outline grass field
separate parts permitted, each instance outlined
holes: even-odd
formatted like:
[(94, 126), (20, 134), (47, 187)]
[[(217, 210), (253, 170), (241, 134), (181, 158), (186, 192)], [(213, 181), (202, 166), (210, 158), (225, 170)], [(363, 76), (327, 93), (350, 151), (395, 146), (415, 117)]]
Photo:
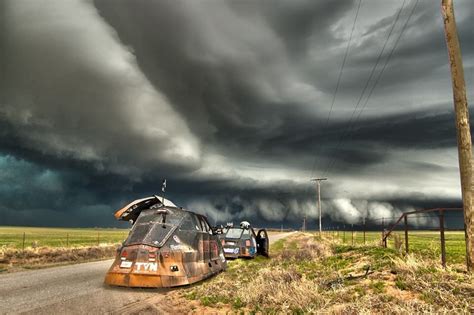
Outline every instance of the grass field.
[(0, 247), (3, 246), (15, 248), (22, 248), (23, 244), (23, 235), (25, 235), (25, 248), (34, 246), (39, 247), (45, 246), (52, 247), (66, 247), (91, 246), (101, 244), (111, 244), (121, 242), (128, 236), (129, 229), (79, 228), (52, 228), (30, 227), (12, 227), (0, 226)]
[[(414, 254), (404, 255), (391, 248), (380, 247), (377, 234), (373, 233), (366, 235), (371, 239), (365, 246), (361, 243), (353, 245), (342, 243), (338, 236), (327, 233), (321, 238), (315, 233), (303, 233), (299, 232), (270, 245), (270, 259), (260, 256), (251, 260), (240, 259), (228, 261), (228, 269), (212, 279), (180, 290), (173, 291), (171, 297), (177, 307), (182, 307), (182, 311), (189, 310), (197, 314), (213, 313), (286, 314), (324, 313), (329, 314), (378, 314), (383, 313), (400, 314), (423, 313), (439, 313), (472, 314), (474, 310), (474, 278), (465, 271), (465, 267), (443, 269), (438, 259), (432, 259)], [(422, 232), (417, 239), (426, 240)], [(454, 233), (455, 240), (458, 235)]]
[[(427, 258), (440, 259), (441, 255), (440, 239), (439, 232), (433, 231), (409, 231), (409, 252), (419, 254)], [(446, 249), (446, 255), (447, 263), (465, 263), (465, 240), (463, 231), (445, 231)], [(342, 231), (331, 232), (327, 233), (343, 242), (345, 238), (345, 244), (353, 245), (359, 245), (364, 244), (364, 239), (363, 232), (354, 232), (354, 241), (352, 241), (352, 234), (349, 230), (345, 232), (345, 237)], [(387, 247), (396, 249), (395, 239), (398, 238), (400, 248), (403, 252), (405, 249), (404, 231), (396, 231), (388, 238)], [(366, 232), (366, 244), (380, 244), (381, 238), (381, 232)]]
[[(5, 246), (15, 248), (22, 248), (23, 244), (23, 233), (25, 233), (25, 247), (37, 246), (62, 247), (67, 247), (90, 246), (99, 244), (110, 244), (122, 242), (128, 236), (129, 229), (80, 228), (52, 228), (30, 227), (10, 227), (0, 226), (0, 247)], [(434, 259), (440, 258), (441, 253), (439, 237), (439, 232), (425, 231), (411, 231), (409, 234), (409, 248), (410, 252)], [(446, 243), (447, 263), (463, 263), (465, 260), (465, 249), (464, 232), (460, 231), (449, 231), (445, 233)], [(360, 245), (364, 243), (364, 239), (363, 232), (359, 231), (354, 232), (352, 236), (352, 231), (339, 231), (337, 232), (324, 232), (326, 236), (331, 236), (339, 240), (344, 244), (353, 245)], [(381, 236), (381, 232), (371, 231), (366, 233), (365, 238), (366, 244), (370, 244), (375, 245), (380, 243)], [(387, 244), (389, 248), (395, 248), (395, 238), (398, 238), (401, 243), (401, 250), (404, 251), (404, 232), (396, 231), (389, 239)]]
[[(366, 232), (366, 246), (361, 232), (355, 232), (352, 244), (352, 232), (325, 232), (322, 238), (316, 233), (295, 233), (272, 244), (269, 258), (259, 256), (255, 259), (239, 259), (228, 261), (228, 269), (215, 277), (172, 292), (167, 300), (175, 313), (241, 313), (292, 313), (296, 314), (324, 312), (330, 314), (379, 313), (384, 309), (396, 314), (423, 313), (457, 313), (474, 314), (474, 277), (465, 271), (464, 258), (464, 236), (462, 232), (446, 232), (448, 268), (444, 269), (440, 263), (439, 234), (435, 232), (417, 231), (409, 233), (410, 245), (410, 254), (405, 256), (400, 245), (404, 244), (403, 233), (398, 232), (388, 241), (388, 249), (380, 246), (381, 232)], [(127, 236), (129, 230), (111, 229), (85, 229), (0, 227), (0, 268), (0, 272), (18, 268), (36, 268), (45, 264), (73, 263), (112, 257), (116, 249), (116, 244)], [(23, 232), (26, 236), (26, 249), (21, 251)], [(32, 241), (47, 247), (31, 248)], [(68, 234), (71, 248), (64, 248)], [(101, 246), (97, 246), (97, 235)], [(102, 246), (106, 242), (114, 245)]]

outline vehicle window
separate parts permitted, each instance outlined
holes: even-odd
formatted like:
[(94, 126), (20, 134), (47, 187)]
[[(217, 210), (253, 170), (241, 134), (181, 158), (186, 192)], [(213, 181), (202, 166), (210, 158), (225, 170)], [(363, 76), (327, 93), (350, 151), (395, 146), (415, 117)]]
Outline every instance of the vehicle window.
[(193, 214), (192, 216), (194, 221), (195, 229), (199, 231), (203, 230), (202, 229), (199, 219), (196, 215)]
[(180, 221), (182, 219), (182, 215), (178, 214), (177, 210), (167, 209), (166, 215), (157, 212), (157, 209), (149, 209), (141, 212), (135, 224), (163, 223), (170, 225), (177, 225)]
[(243, 229), (242, 235), (246, 236), (250, 236), (250, 230), (248, 229)]
[(175, 210), (169, 208), (165, 216), (164, 214), (158, 213), (156, 209), (149, 209), (141, 212), (128, 237), (124, 243), (125, 245), (140, 244), (158, 245), (164, 242), (167, 238), (172, 230), (176, 229), (182, 218), (182, 214)]
[(229, 229), (226, 234), (226, 238), (240, 238), (243, 230), (239, 228), (229, 228)]
[(206, 218), (203, 217), (201, 218), (204, 225), (205, 225), (206, 229), (209, 234), (212, 234), (212, 229), (206, 219)]
[(205, 220), (201, 217), (200, 216), (201, 227), (202, 225), (202, 230), (206, 232), (209, 232), (209, 227)]
[(183, 220), (181, 221), (180, 230), (196, 230), (196, 223), (191, 215), (192, 214), (186, 213), (184, 216)]

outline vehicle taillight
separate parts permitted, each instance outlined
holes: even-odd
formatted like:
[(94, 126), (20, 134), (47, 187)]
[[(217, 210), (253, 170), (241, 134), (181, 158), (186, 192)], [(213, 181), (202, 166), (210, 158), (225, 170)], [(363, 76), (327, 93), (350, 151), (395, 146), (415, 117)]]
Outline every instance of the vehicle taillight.
[(151, 253), (150, 251), (149, 256), (149, 261), (156, 261), (156, 255), (157, 257), (156, 253)]
[(121, 260), (126, 260), (126, 259), (128, 255), (127, 251), (123, 250), (121, 254)]
[(245, 243), (246, 246), (251, 246), (251, 241), (250, 240), (246, 240)]

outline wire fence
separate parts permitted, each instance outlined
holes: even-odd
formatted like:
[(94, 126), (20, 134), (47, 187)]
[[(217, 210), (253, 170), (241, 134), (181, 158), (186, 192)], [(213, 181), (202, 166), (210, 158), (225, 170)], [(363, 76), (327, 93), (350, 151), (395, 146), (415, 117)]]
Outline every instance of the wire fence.
[[(398, 217), (388, 217), (362, 220), (359, 224), (345, 224), (329, 227), (323, 230), (323, 234), (338, 238), (343, 244), (352, 245), (381, 245), (405, 253), (411, 252), (434, 258), (439, 257), (444, 267), (448, 263), (464, 263), (466, 258), (465, 253), (466, 248), (463, 215), (462, 209), (429, 209), (404, 213)], [(9, 227), (0, 227), (0, 247), (4, 247), (22, 249), (48, 246), (59, 247), (97, 246), (107, 244), (115, 244), (124, 241), (129, 233), (129, 229), (71, 229), (49, 228)], [(284, 231), (283, 228), (274, 230)]]
[(323, 234), (338, 238), (343, 244), (354, 245), (381, 245), (395, 250), (402, 253), (413, 253), (440, 260), (443, 267), (448, 263), (464, 263), (466, 259), (466, 247), (463, 212), (460, 208), (436, 208), (403, 213), (401, 216), (370, 219), (366, 219), (360, 224), (336, 226), (325, 229)]

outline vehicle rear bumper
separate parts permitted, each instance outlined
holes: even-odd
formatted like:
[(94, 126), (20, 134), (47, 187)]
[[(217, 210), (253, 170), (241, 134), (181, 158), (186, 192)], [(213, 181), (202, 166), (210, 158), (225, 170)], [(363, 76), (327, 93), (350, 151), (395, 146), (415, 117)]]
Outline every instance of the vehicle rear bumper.
[(114, 272), (109, 272), (106, 276), (104, 282), (109, 285), (117, 286), (130, 287), (148, 287), (152, 288), (165, 287), (169, 287), (185, 285), (189, 284), (188, 278), (185, 276), (167, 276), (151, 274), (118, 273)]
[(235, 254), (225, 253), (224, 255), (226, 259), (234, 259), (239, 258), (239, 254)]
[(246, 250), (245, 251), (239, 250), (239, 252), (237, 253), (224, 253), (225, 258), (229, 259), (244, 258), (251, 258), (255, 257), (255, 253), (253, 254)]

